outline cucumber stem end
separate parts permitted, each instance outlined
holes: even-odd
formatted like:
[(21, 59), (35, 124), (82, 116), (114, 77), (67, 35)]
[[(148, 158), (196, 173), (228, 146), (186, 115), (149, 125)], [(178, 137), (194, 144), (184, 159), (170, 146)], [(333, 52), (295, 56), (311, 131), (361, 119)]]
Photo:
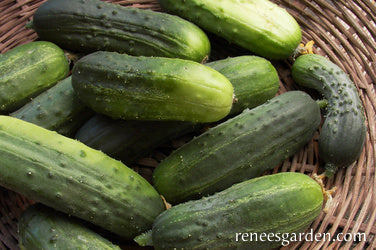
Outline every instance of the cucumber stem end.
[(142, 233), (142, 234), (135, 237), (134, 240), (138, 245), (143, 247), (144, 246), (153, 246), (152, 237), (152, 230), (146, 231), (148, 232)]

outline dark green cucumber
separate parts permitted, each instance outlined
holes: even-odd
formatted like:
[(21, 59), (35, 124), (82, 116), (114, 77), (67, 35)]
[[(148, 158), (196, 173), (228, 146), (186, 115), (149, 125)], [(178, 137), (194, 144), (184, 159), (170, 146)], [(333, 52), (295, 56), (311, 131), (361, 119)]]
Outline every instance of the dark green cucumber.
[(262, 105), (250, 110), (248, 109), (231, 119), (214, 127), (182, 146), (167, 157), (158, 165), (153, 174), (153, 181), (156, 188), (170, 203), (174, 204), (192, 199), (196, 199), (201, 197), (227, 188), (235, 183), (259, 176), (265, 171), (273, 168), (302, 148), (305, 144), (309, 142), (319, 126), (321, 118), (318, 104), (307, 94), (301, 91), (290, 91), (274, 98)]
[(112, 157), (120, 160), (126, 164), (130, 164), (149, 153), (153, 149), (162, 144), (180, 136), (186, 133), (192, 132), (199, 129), (199, 125), (188, 122), (170, 121), (163, 122), (161, 121), (145, 121), (121, 120), (115, 120), (99, 114), (94, 116), (83, 125), (78, 131), (75, 136), (76, 139), (93, 148), (100, 150)]
[(71, 81), (71, 76), (69, 76), (44, 92), (34, 98), (21, 108), (10, 114), (10, 116), (24, 120), (48, 129), (53, 130), (61, 134), (69, 137), (73, 136), (76, 132), (90, 117), (94, 115), (94, 112), (83, 104), (76, 95), (73, 89)]
[(20, 218), (18, 225), (19, 246), (21, 250), (34, 249), (42, 249), (46, 250), (51, 249), (107, 249), (120, 250), (121, 248), (95, 232), (88, 227), (84, 222), (75, 218), (38, 203), (29, 207), (25, 210)]
[[(135, 238), (136, 242), (143, 246), (149, 243), (156, 249), (269, 249), (286, 243), (287, 239), (282, 240), (283, 234), (294, 234), (305, 231), (319, 214), (322, 208), (323, 196), (320, 185), (308, 176), (301, 173), (286, 172), (255, 178), (235, 185), (225, 190), (199, 200), (186, 202), (172, 207), (158, 216), (153, 225), (152, 231)], [(270, 233), (268, 241), (265, 237)]]
[[(147, 154), (152, 149), (172, 139), (184, 134), (197, 131), (205, 125), (203, 124), (194, 124), (187, 122), (180, 122), (136, 121), (115, 120), (101, 115), (96, 115), (86, 123), (76, 134), (77, 139), (89, 146), (102, 151), (117, 159), (119, 159), (128, 164)], [(279, 80), (277, 72), (270, 62), (260, 57), (254, 56), (241, 56), (215, 61), (205, 64), (215, 69), (229, 79), (233, 86), (236, 99), (229, 114), (226, 118), (240, 113), (247, 108), (252, 108), (265, 102), (276, 94), (279, 86)]]
[(100, 50), (109, 51), (115, 51), (132, 55), (155, 56), (179, 58), (201, 62), (208, 57), (210, 50), (210, 42), (205, 33), (195, 25), (179, 17), (165, 13), (122, 6), (97, 0), (72, 0), (68, 1), (54, 0), (49, 0), (40, 6), (34, 14), (31, 26), (37, 33), (40, 39), (51, 41), (66, 49), (85, 53), (89, 53)]
[(240, 113), (247, 108), (253, 108), (262, 104), (276, 95), (279, 87), (279, 77), (277, 72), (273, 65), (267, 60), (261, 57), (255, 56), (239, 56), (207, 63), (206, 65), (218, 71), (230, 80), (234, 88), (235, 100), (229, 115), (235, 115)]
[(28, 102), (29, 100), (66, 77), (69, 71), (69, 64), (63, 50), (51, 42), (38, 41), (21, 45), (7, 52), (0, 57), (0, 113), (5, 113), (14, 111)]
[(160, 196), (152, 186), (143, 177), (120, 162), (111, 158), (100, 151), (92, 149), (79, 142), (33, 124), (10, 116), (0, 116), (0, 185), (23, 195), (31, 199), (42, 203), (55, 209), (90, 222), (124, 238), (129, 239), (151, 227), (156, 216), (164, 210), (164, 203)]
[(292, 16), (283, 8), (267, 0), (256, 0), (250, 1), (228, 0), (215, 1), (199, 0), (159, 0), (160, 5), (167, 11), (187, 19), (201, 27), (229, 41), (253, 52), (260, 56), (272, 59), (285, 59), (292, 55), (300, 43), (302, 36), (300, 26)]
[(147, 120), (175, 120), (197, 122), (212, 122), (224, 118), (231, 110), (233, 98), (233, 86), (226, 77), (209, 67), (196, 62), (173, 58), (151, 57), (138, 57), (112, 52), (105, 52), (99, 51), (86, 56), (78, 61), (73, 68), (72, 77), (72, 84), (79, 98), (87, 105), (97, 112), (113, 118)]
[(321, 93), (328, 103), (326, 109), (325, 120), (321, 129), (319, 139), (319, 156), (325, 161), (328, 176), (332, 176), (338, 167), (344, 167), (348, 166), (356, 161), (360, 155), (363, 149), (366, 136), (366, 127), (363, 106), (356, 88), (354, 84), (346, 73), (338, 66), (323, 56), (314, 54), (307, 54), (297, 58), (292, 67), (292, 76), (296, 83), (302, 86), (314, 89)]

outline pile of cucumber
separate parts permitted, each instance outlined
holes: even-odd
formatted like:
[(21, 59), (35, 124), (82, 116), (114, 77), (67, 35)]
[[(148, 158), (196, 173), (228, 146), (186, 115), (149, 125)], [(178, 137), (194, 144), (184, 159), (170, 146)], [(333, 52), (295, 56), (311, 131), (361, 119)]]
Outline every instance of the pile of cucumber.
[[(267, 0), (250, 1), (218, 0), (159, 0), (165, 12), (137, 9), (97, 0), (47, 0), (36, 11), (28, 27), (36, 31), (40, 40), (19, 46), (0, 56), (0, 185), (23, 195), (39, 203), (26, 209), (19, 222), (19, 244), (22, 249), (121, 249), (107, 238), (109, 234), (118, 239), (137, 242), (141, 246), (153, 246), (157, 249), (226, 249), (230, 248), (265, 249), (281, 246), (282, 240), (241, 240), (240, 234), (291, 234), (305, 231), (323, 209), (324, 191), (317, 181), (305, 174), (289, 172), (263, 175), (303, 148), (319, 130), (319, 156), (325, 164), (327, 176), (332, 176), (338, 167), (346, 167), (355, 162), (362, 151), (366, 135), (365, 119), (362, 104), (354, 84), (343, 70), (323, 56), (313, 54), (297, 55), (302, 36), (299, 25), (286, 10)], [(157, 166), (150, 182), (129, 167), (138, 159), (164, 143), (189, 133), (198, 135), (165, 157)], [(249, 54), (214, 61), (210, 60), (212, 36), (218, 36), (246, 50)], [(293, 60), (292, 77), (300, 89), (279, 93), (279, 75), (270, 60)], [(323, 96), (327, 106), (323, 107), (309, 95), (308, 88), (314, 89)], [(72, 62), (67, 59), (66, 51), (78, 54), (78, 59)]]

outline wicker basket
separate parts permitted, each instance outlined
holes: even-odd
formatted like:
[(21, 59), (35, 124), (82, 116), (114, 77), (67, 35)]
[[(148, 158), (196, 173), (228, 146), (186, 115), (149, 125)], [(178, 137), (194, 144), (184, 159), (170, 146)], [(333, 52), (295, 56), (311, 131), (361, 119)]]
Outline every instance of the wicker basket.
[[(358, 161), (346, 169), (341, 169), (333, 179), (325, 179), (325, 187), (329, 189), (336, 186), (337, 190), (334, 194), (330, 209), (327, 213), (322, 212), (311, 226), (312, 233), (330, 233), (332, 237), (338, 236), (347, 236), (347, 241), (308, 240), (291, 243), (286, 249), (376, 249), (376, 181), (375, 174), (376, 146), (375, 141), (376, 125), (376, 95), (375, 91), (376, 77), (376, 4), (374, 0), (299, 0), (274, 0), (274, 2), (287, 9), (298, 21), (303, 31), (303, 43), (314, 39), (315, 43), (314, 52), (326, 56), (348, 73), (357, 86), (362, 101), (365, 108), (368, 129), (366, 145)], [(26, 22), (30, 20), (34, 12), (44, 0), (0, 0), (0, 52), (3, 53), (17, 46), (37, 39), (37, 35), (32, 31), (24, 28)], [(22, 211), (33, 202), (22, 196), (4, 188), (0, 188), (0, 249), (18, 249), (17, 242), (17, 221)], [(317, 142), (318, 133), (309, 144), (299, 152), (274, 169), (273, 172), (293, 171), (305, 173), (309, 175), (322, 172), (322, 164), (319, 160)], [(161, 149), (157, 149), (147, 158), (141, 159), (132, 167), (148, 179), (157, 163), (166, 156), (166, 147), (175, 148), (190, 139), (189, 135), (172, 142)], [(213, 51), (211, 59), (216, 59), (243, 54), (248, 52), (215, 37), (211, 37), (213, 41)], [(279, 73), (281, 80), (279, 94), (297, 88), (290, 76), (291, 60), (273, 62)], [(127, 6), (152, 9), (156, 11), (161, 11), (157, 0), (126, 0), (112, 2)], [(354, 240), (356, 233), (365, 233), (366, 240)], [(123, 247), (129, 250), (130, 244)]]

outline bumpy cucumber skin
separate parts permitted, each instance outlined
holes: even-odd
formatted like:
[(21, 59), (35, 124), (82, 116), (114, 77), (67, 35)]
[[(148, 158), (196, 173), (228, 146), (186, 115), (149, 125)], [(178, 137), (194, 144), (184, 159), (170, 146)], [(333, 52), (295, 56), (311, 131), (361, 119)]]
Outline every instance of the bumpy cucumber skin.
[(37, 41), (21, 45), (7, 52), (0, 57), (0, 113), (8, 113), (16, 110), (28, 102), (29, 100), (53, 85), (58, 81), (64, 79), (67, 75), (69, 71), (69, 64), (63, 50), (54, 44), (49, 42), (41, 41)]
[(75, 136), (76, 139), (93, 148), (101, 151), (116, 159), (120, 160), (126, 164), (130, 164), (144, 156), (156, 147), (166, 142), (184, 134), (198, 130), (200, 126), (191, 122), (167, 121), (165, 122), (151, 121), (114, 120), (106, 116), (97, 114), (85, 123), (78, 131)]
[(209, 67), (196, 62), (179, 59), (156, 57), (138, 57), (112, 52), (99, 51), (86, 56), (78, 61), (73, 68), (72, 77), (73, 88), (83, 102), (97, 112), (116, 119), (143, 120), (171, 120), (197, 122), (213, 122), (224, 118), (231, 110), (233, 98), (233, 86), (226, 77)]
[(115, 51), (132, 55), (155, 56), (179, 58), (201, 62), (210, 54), (210, 42), (205, 33), (195, 25), (179, 17), (164, 13), (122, 6), (97, 0), (72, 0), (68, 1), (54, 0), (49, 0), (38, 8), (33, 17), (33, 27), (41, 39), (51, 41), (67, 49), (86, 53), (90, 53), (98, 50)]
[(259, 176), (265, 171), (273, 168), (302, 148), (312, 137), (317, 130), (321, 121), (319, 106), (309, 95), (301, 91), (290, 91), (272, 99), (266, 103), (250, 110), (246, 110), (239, 115), (210, 129), (179, 148), (163, 160), (153, 172), (153, 182), (155, 187), (170, 203), (174, 204), (192, 199), (196, 199), (225, 189), (236, 183)]
[(121, 248), (93, 231), (82, 221), (38, 203), (31, 206), (26, 209), (21, 216), (18, 224), (19, 240), (19, 245), (21, 250), (32, 249), (88, 249), (107, 249), (120, 250)]
[(101, 152), (90, 148), (79, 142), (33, 124), (8, 116), (0, 116), (0, 185), (53, 208), (88, 221), (120, 236), (126, 239), (131, 239), (136, 235), (150, 228), (156, 216), (164, 210), (164, 204), (160, 196), (152, 186), (143, 177), (120, 162), (113, 159)]
[(94, 112), (83, 104), (76, 95), (73, 89), (71, 81), (71, 75), (34, 98), (29, 102), (19, 109), (11, 113), (10, 116), (30, 122), (50, 130), (56, 131), (60, 134), (70, 137), (72, 137), (76, 132), (90, 117), (94, 115)]
[(264, 103), (276, 95), (279, 87), (279, 77), (277, 72), (271, 62), (261, 57), (255, 56), (239, 56), (207, 63), (206, 65), (218, 71), (230, 80), (234, 88), (235, 100), (229, 115), (235, 115), (240, 113), (247, 108), (253, 108)]
[(203, 0), (159, 0), (160, 5), (167, 11), (187, 19), (191, 21), (204, 29), (224, 38), (233, 43), (250, 50), (258, 55), (271, 59), (285, 59), (292, 55), (300, 43), (302, 36), (300, 26), (296, 21), (286, 10), (267, 0), (242, 1), (234, 0), (211, 1)]
[(323, 196), (320, 185), (308, 176), (300, 173), (286, 172), (256, 178), (239, 183), (225, 190), (199, 200), (186, 202), (172, 207), (158, 216), (153, 224), (152, 233), (152, 242), (155, 249), (171, 249), (175, 248), (194, 249), (268, 249), (279, 246), (281, 242), (256, 240), (242, 242), (240, 237), (236, 242), (236, 233), (272, 233), (277, 234), (302, 232), (309, 226), (320, 213), (323, 202)]
[[(78, 131), (75, 138), (91, 147), (102, 151), (113, 157), (122, 161), (127, 164), (133, 163), (134, 161), (147, 154), (150, 150), (167, 141), (186, 133), (197, 131), (202, 128), (205, 124), (195, 124), (188, 122), (171, 122), (115, 120), (102, 115), (96, 115), (86, 122)], [(275, 96), (279, 86), (279, 80), (277, 72), (271, 63), (267, 60), (263, 58), (255, 56), (241, 56), (215, 61), (205, 64), (216, 70), (229, 79), (233, 86), (236, 99), (229, 114), (226, 118), (240, 113), (247, 108), (252, 108), (261, 104)]]
[(366, 136), (366, 130), (364, 112), (363, 107), (356, 88), (354, 84), (346, 73), (338, 66), (323, 56), (314, 54), (303, 55), (297, 58), (292, 67), (292, 76), (296, 83), (305, 87), (314, 89), (321, 93), (328, 102), (324, 121), (319, 138), (319, 155), (326, 163), (335, 167), (345, 167), (356, 161), (362, 152)]

